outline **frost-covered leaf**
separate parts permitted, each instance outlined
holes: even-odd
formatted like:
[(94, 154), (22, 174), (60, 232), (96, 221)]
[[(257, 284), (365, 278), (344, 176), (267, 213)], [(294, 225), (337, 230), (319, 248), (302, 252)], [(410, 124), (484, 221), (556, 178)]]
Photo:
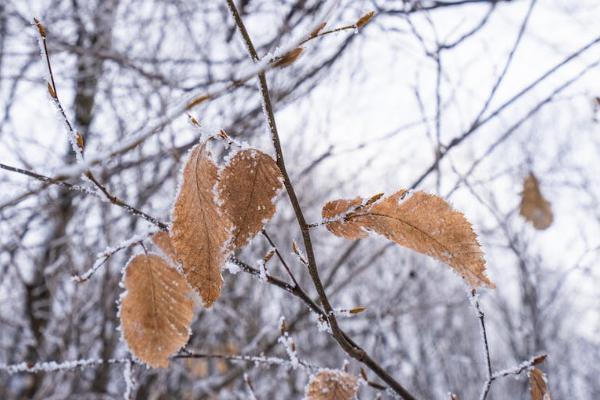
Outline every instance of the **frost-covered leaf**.
[(532, 400), (551, 400), (551, 397), (547, 385), (545, 374), (538, 368), (535, 367), (530, 370), (529, 375), (530, 391)]
[(163, 231), (159, 231), (152, 236), (152, 240), (155, 245), (163, 252), (165, 256), (169, 257), (171, 260), (176, 261), (178, 260), (175, 250), (173, 246), (171, 238), (168, 233)]
[(352, 400), (358, 392), (358, 381), (356, 377), (345, 372), (337, 370), (321, 370), (311, 378), (306, 388), (306, 400)]
[(400, 191), (379, 201), (371, 202), (359, 198), (352, 200), (339, 200), (327, 204), (323, 210), (323, 215), (335, 217), (332, 221), (326, 222), (328, 229), (336, 235), (351, 239), (364, 237), (367, 231), (373, 231), (384, 236), (400, 245), (432, 257), (449, 265), (472, 287), (486, 286), (495, 287), (485, 273), (485, 261), (477, 237), (470, 224), (463, 214), (455, 210), (442, 198), (422, 192), (415, 192), (411, 195), (405, 189)]
[(169, 266), (163, 258), (155, 254), (140, 254), (130, 260), (125, 270), (124, 285), (126, 290), (120, 306), (120, 316), (123, 336), (131, 352), (140, 360), (153, 367), (168, 367), (168, 357), (187, 343), (193, 314), (193, 302), (190, 296), (191, 289), (182, 275), (177, 271)]
[(348, 239), (357, 239), (364, 238), (368, 236), (367, 232), (363, 229), (359, 221), (353, 221), (349, 219), (344, 219), (346, 214), (353, 211), (363, 203), (363, 199), (359, 197), (351, 200), (336, 200), (326, 203), (322, 210), (322, 216), (326, 222), (326, 228), (335, 235)]
[(217, 187), (223, 213), (234, 224), (232, 245), (236, 249), (241, 247), (248, 243), (255, 235), (261, 231), (265, 223), (274, 215), (276, 208), (273, 200), (282, 188), (282, 175), (276, 163), (269, 155), (254, 149), (248, 149), (237, 152), (220, 174), (220, 179)]
[(531, 222), (536, 229), (541, 230), (547, 229), (553, 223), (553, 215), (550, 203), (545, 199), (541, 193), (538, 180), (533, 173), (530, 173), (524, 182), (520, 209), (520, 213), (527, 221)]
[(227, 244), (230, 238), (231, 224), (221, 213), (217, 204), (214, 190), (217, 180), (217, 168), (206, 146), (206, 142), (193, 147), (184, 168), (181, 186), (172, 213), (171, 239), (178, 258), (182, 263), (184, 273), (191, 286), (198, 291), (206, 307), (210, 307), (219, 296), (222, 285), (221, 269), (227, 257)]

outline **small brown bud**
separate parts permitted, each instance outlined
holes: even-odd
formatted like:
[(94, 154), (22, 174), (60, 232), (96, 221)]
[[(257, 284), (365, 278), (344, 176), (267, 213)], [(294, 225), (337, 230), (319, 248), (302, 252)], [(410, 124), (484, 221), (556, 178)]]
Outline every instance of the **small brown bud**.
[(188, 103), (186, 107), (188, 110), (210, 99), (210, 96), (208, 95), (202, 95), (193, 99)]
[(532, 365), (538, 365), (544, 362), (547, 357), (547, 355), (545, 354), (541, 355), (540, 355), (536, 357), (535, 357), (532, 363)]
[(57, 96), (56, 92), (50, 82), (47, 83), (47, 88), (50, 96), (54, 99), (57, 99)]
[(46, 38), (47, 33), (45, 28), (44, 26), (38, 18), (34, 18), (34, 23), (36, 26), (40, 35), (42, 38)]
[(264, 263), (266, 264), (272, 258), (275, 253), (275, 251), (276, 250), (272, 249), (271, 250), (267, 252), (263, 258)]
[(230, 138), (228, 134), (222, 129), (217, 133), (218, 137), (224, 140), (229, 140)]
[(288, 66), (295, 62), (299, 58), (302, 53), (304, 49), (301, 46), (295, 49), (274, 60), (272, 63), (273, 67), (279, 68), (283, 68)]
[(368, 377), (366, 371), (361, 366), (360, 370), (360, 374), (363, 379), (368, 382)]
[(299, 254), (300, 253), (299, 248), (296, 242), (294, 240), (292, 243), (292, 250), (295, 254)]
[(379, 193), (374, 195), (370, 198), (369, 198), (365, 204), (365, 206), (368, 206), (374, 203), (380, 199), (380, 198), (384, 196), (384, 193)]
[(358, 314), (364, 312), (367, 308), (363, 306), (357, 306), (359, 307), (355, 307), (349, 310), (349, 313), (355, 315), (353, 314)]
[(192, 115), (188, 114), (189, 122), (193, 125), (199, 127), (200, 125), (199, 121), (194, 117)]
[(287, 324), (285, 319), (283, 317), (280, 321), (280, 327), (279, 325), (280, 333), (283, 337), (287, 332)]
[(84, 139), (82, 135), (78, 132), (76, 134), (76, 143), (79, 148), (83, 151), (84, 147)]
[(327, 24), (326, 22), (323, 22), (313, 30), (310, 35), (311, 38), (316, 37), (320, 32)]
[(370, 22), (375, 15), (376, 14), (374, 11), (370, 11), (359, 18), (355, 24), (356, 28), (359, 29), (363, 27)]

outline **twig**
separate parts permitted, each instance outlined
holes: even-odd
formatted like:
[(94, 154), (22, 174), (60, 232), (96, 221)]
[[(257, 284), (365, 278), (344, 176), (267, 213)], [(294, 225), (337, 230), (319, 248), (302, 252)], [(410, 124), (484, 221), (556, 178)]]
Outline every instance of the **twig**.
[[(408, 400), (415, 399), (406, 389), (373, 360), (368, 355), (365, 351), (353, 342), (339, 327), (333, 310), (325, 291), (319, 275), (308, 224), (307, 224), (293, 186), (288, 175), (273, 110), (265, 74), (264, 71), (258, 74), (259, 89), (261, 94), (263, 106), (276, 155), (276, 161), (284, 179), (284, 184), (302, 234), (304, 244), (308, 259), (308, 270), (326, 315), (326, 319), (331, 327), (332, 335), (348, 355), (363, 363), (388, 384), (396, 393)], [(233, 0), (227, 0), (227, 4), (249, 54), (254, 62), (258, 63), (260, 59), (241, 17)]]
[[(99, 198), (103, 199), (98, 193), (91, 191), (87, 188), (79, 185), (75, 185), (64, 181), (62, 177), (54, 178), (43, 175), (36, 172), (0, 163), (0, 169), (2, 169), (28, 176), (49, 185), (56, 185), (64, 187), (70, 190), (79, 192)], [(113, 204), (125, 210), (134, 215), (139, 216), (163, 230), (167, 230), (168, 226), (154, 217), (130, 205), (116, 196), (111, 195), (108, 200)]]
[(480, 325), (481, 334), (483, 343), (484, 353), (484, 358), (486, 363), (487, 371), (487, 379), (484, 385), (483, 391), (481, 396), (481, 400), (485, 400), (489, 391), (491, 385), (492, 377), (492, 368), (487, 334), (485, 322), (485, 315), (481, 309), (479, 301), (478, 296), (474, 288), (471, 293), (472, 302), (476, 310)]
[(17, 364), (0, 364), (0, 370), (12, 375), (16, 373), (35, 373), (73, 370), (105, 364), (122, 364), (131, 362), (131, 360), (127, 358), (121, 359), (110, 359), (106, 360), (100, 359), (89, 359), (69, 361), (59, 362), (51, 361), (47, 362), (29, 363), (24, 362)]

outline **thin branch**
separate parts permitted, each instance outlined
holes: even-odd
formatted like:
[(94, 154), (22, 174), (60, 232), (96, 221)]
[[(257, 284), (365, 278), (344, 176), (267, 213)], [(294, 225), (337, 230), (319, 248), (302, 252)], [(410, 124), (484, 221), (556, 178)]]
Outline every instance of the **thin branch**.
[(492, 377), (492, 368), (487, 334), (485, 322), (485, 315), (481, 309), (479, 301), (478, 296), (474, 288), (471, 293), (472, 302), (476, 310), (480, 325), (481, 334), (483, 343), (484, 353), (484, 358), (486, 363), (487, 371), (487, 379), (485, 384), (483, 390), (480, 400), (485, 400), (489, 391), (491, 385)]
[(465, 132), (451, 140), (445, 149), (421, 175), (410, 185), (410, 189), (414, 189), (425, 180), (425, 178), (435, 170), (440, 162), (448, 155), (450, 151), (472, 135), (480, 128), (489, 122), (522, 97), (536, 87), (547, 78), (552, 75), (558, 70), (593, 47), (600, 42), (600, 35), (579, 49), (568, 56), (560, 62), (549, 69), (544, 73), (517, 93), (503, 103), (486, 117), (474, 122)]
[[(284, 184), (302, 234), (304, 244), (308, 259), (308, 270), (324, 310), (333, 336), (347, 354), (366, 365), (382, 379), (398, 394), (408, 400), (415, 399), (406, 389), (373, 360), (367, 355), (365, 351), (353, 342), (339, 327), (332, 307), (327, 296), (319, 275), (309, 227), (306, 221), (293, 186), (286, 169), (283, 153), (267, 83), (265, 73), (261, 71), (258, 75), (259, 87), (268, 125), (276, 155), (276, 161), (284, 179)], [(258, 64), (260, 60), (252, 41), (233, 0), (227, 0), (227, 4), (249, 54), (254, 62)]]

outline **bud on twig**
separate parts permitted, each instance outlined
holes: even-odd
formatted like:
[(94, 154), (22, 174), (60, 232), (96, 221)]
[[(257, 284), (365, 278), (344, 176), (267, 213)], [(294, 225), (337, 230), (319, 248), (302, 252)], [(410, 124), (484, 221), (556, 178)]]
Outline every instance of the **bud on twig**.
[(326, 25), (327, 24), (326, 22), (322, 22), (319, 26), (312, 31), (310, 35), (311, 38), (316, 37), (320, 32)]
[(34, 18), (34, 23), (36, 26), (41, 37), (45, 39), (47, 35), (47, 34), (46, 30), (44, 26), (38, 18)]
[(275, 251), (276, 250), (272, 249), (268, 251), (263, 258), (263, 262), (266, 264), (272, 258), (275, 253)]
[(297, 47), (299, 48), (294, 49), (277, 59), (272, 62), (272, 66), (278, 68), (283, 68), (288, 66), (295, 62), (299, 58), (302, 53), (304, 49), (301, 47)]
[(349, 313), (354, 315), (357, 314), (364, 312), (367, 308), (363, 306), (358, 306), (349, 310)]
[(50, 96), (55, 100), (57, 99), (57, 95), (56, 92), (50, 82), (47, 83), (47, 88)]
[(363, 27), (370, 22), (375, 15), (376, 14), (374, 11), (370, 11), (359, 18), (355, 24), (355, 28), (359, 29)]
[(84, 149), (84, 139), (81, 133), (77, 132), (76, 135), (76, 143), (80, 150), (83, 151)]
[(208, 95), (201, 95), (191, 100), (186, 106), (186, 107), (188, 110), (210, 99), (210, 96)]

